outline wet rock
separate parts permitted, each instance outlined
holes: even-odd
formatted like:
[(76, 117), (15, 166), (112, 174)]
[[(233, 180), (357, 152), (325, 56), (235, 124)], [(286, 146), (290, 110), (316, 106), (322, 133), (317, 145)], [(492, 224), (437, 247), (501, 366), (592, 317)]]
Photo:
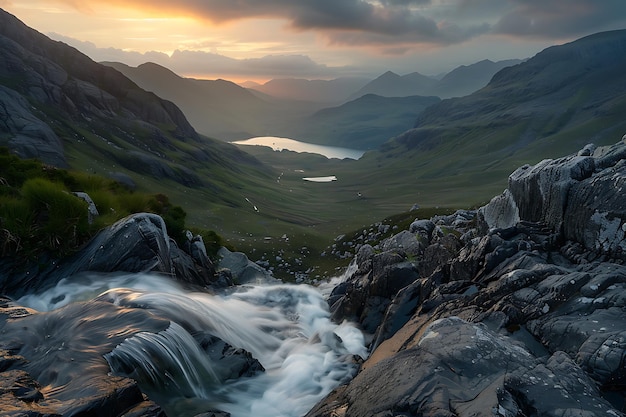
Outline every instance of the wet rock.
[[(126, 217), (100, 232), (80, 251), (66, 260), (40, 259), (41, 264), (20, 266), (9, 264), (0, 273), (0, 293), (19, 297), (29, 292), (55, 285), (62, 278), (85, 272), (153, 272), (167, 275), (186, 283), (203, 286), (210, 285), (215, 281), (215, 271), (212, 265), (201, 249), (202, 241), (195, 240), (190, 247), (194, 252), (193, 256), (179, 248), (174, 241), (169, 238), (164, 221), (160, 216), (148, 213), (139, 213)], [(11, 260), (2, 260), (6, 263)]]
[(218, 265), (218, 269), (225, 269), (229, 270), (234, 282), (237, 284), (243, 284), (277, 282), (277, 280), (271, 273), (249, 259), (244, 253), (238, 252), (232, 252), (223, 246), (218, 252), (220, 259)]
[[(137, 383), (129, 379), (111, 376), (109, 367), (102, 356), (126, 338), (124, 332), (115, 331), (128, 323), (127, 329), (131, 335), (134, 329), (130, 323), (141, 323), (144, 328), (159, 331), (169, 324), (167, 320), (157, 319), (147, 311), (136, 310), (129, 314), (110, 303), (93, 301), (88, 303), (76, 303), (48, 313), (28, 311), (0, 324), (0, 330), (3, 336), (0, 342), (0, 352), (5, 362), (9, 362), (0, 380), (11, 381), (9, 389), (13, 397), (23, 403), (31, 403), (60, 415), (76, 415), (83, 413), (94, 415), (103, 415), (101, 410), (109, 410), (106, 415), (117, 416), (126, 410), (145, 401)], [(10, 302), (0, 307), (0, 316), (11, 315), (15, 305)], [(89, 326), (85, 326), (85, 317), (89, 317)]]
[(200, 346), (209, 356), (216, 366), (215, 372), (225, 381), (245, 377), (249, 377), (265, 371), (262, 365), (248, 352), (239, 348), (235, 348), (217, 337), (209, 333), (198, 334), (194, 337), (198, 342)]
[(575, 411), (587, 415), (597, 415), (613, 411), (613, 407), (599, 396), (593, 382), (567, 355), (557, 352), (545, 362), (536, 358), (515, 340), (496, 334), (483, 325), (471, 323), (452, 317), (434, 322), (410, 342), (410, 346), (395, 356), (372, 364), (365, 362), (363, 371), (348, 385), (335, 390), (326, 401), (316, 406), (307, 416), (352, 416), (423, 415), (437, 416), (490, 415), (539, 415), (566, 416)]

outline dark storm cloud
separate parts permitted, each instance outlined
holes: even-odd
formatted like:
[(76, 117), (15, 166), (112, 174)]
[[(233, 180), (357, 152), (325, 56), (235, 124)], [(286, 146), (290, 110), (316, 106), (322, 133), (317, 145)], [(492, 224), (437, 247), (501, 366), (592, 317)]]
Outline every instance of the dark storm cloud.
[(168, 0), (109, 0), (125, 6), (133, 5), (166, 13), (178, 13), (203, 18), (216, 23), (259, 18), (282, 19), (293, 30), (314, 32), (327, 39), (330, 43), (357, 46), (381, 45), (385, 48), (402, 48), (408, 45), (448, 45), (463, 42), (484, 34), (501, 34), (522, 38), (549, 39), (561, 40), (621, 26), (626, 27), (626, 0), (462, 0), (448, 1), (426, 0), (182, 0), (175, 2)]
[(450, 25), (430, 17), (425, 13), (433, 2), (429, 0), (382, 0), (378, 2), (362, 0), (270, 0), (262, 2), (258, 0), (185, 0), (173, 3), (165, 0), (135, 0), (124, 4), (133, 3), (148, 9), (177, 11), (202, 17), (217, 23), (222, 23), (235, 20), (258, 18), (278, 18), (286, 20), (289, 27), (298, 31), (314, 31), (327, 37), (335, 44), (349, 38), (349, 44), (366, 43), (372, 38), (378, 43), (392, 43), (395, 38), (417, 43), (444, 44), (462, 41), (483, 32), (476, 30), (485, 26), (472, 24), (467, 29), (461, 24)]
[(514, 7), (502, 16), (494, 26), (493, 32), (521, 37), (556, 39), (563, 37), (574, 37), (612, 28), (626, 28), (626, 1), (622, 0), (514, 0)]

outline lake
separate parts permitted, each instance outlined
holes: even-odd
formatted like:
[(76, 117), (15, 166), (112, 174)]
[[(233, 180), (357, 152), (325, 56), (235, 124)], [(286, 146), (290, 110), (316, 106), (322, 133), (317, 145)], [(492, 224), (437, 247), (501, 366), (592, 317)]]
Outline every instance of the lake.
[(264, 146), (269, 147), (276, 151), (287, 150), (297, 152), (303, 152), (320, 154), (328, 158), (346, 159), (345, 158), (358, 160), (366, 151), (337, 147), (320, 145), (303, 142), (287, 138), (268, 136), (256, 137), (245, 140), (231, 142), (234, 144), (243, 145)]

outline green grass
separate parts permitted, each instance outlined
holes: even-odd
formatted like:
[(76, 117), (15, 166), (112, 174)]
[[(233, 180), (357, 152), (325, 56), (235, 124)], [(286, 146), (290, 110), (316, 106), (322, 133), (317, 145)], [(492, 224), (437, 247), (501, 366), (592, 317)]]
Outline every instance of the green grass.
[[(85, 173), (53, 168), (32, 160), (22, 160), (11, 154), (4, 148), (0, 148), (0, 255), (33, 260), (45, 253), (55, 257), (63, 257), (77, 250), (101, 229), (132, 213), (149, 212), (161, 215), (165, 221), (170, 236), (183, 243), (186, 213), (182, 207), (171, 204), (168, 197), (163, 194), (149, 194), (133, 191), (109, 179)], [(89, 194), (101, 214), (90, 225), (87, 202), (72, 193), (80, 190)], [(214, 258), (218, 248), (217, 244), (222, 242), (221, 237), (213, 231), (196, 229), (196, 233), (203, 235)]]

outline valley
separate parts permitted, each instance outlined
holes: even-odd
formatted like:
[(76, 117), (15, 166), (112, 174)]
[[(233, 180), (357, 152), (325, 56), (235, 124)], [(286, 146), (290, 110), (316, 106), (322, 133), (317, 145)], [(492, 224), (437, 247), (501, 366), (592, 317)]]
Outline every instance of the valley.
[[(303, 263), (276, 273), (286, 279), (324, 263), (329, 265), (319, 276), (330, 274), (344, 260), (319, 257), (338, 236), (347, 234), (400, 214), (417, 217), (422, 213), (479, 207), (506, 187), (508, 175), (519, 165), (536, 163), (549, 156), (565, 155), (591, 142), (601, 146), (613, 142), (626, 127), (621, 114), (626, 105), (622, 67), (623, 31), (602, 33), (544, 51), (529, 59), (497, 62), (485, 61), (461, 67), (438, 79), (414, 73), (403, 76), (388, 72), (375, 79), (281, 80), (245, 88), (225, 80), (200, 80), (182, 77), (159, 65), (148, 63), (136, 67), (110, 62), (99, 65), (80, 53), (27, 28), (10, 16), (2, 15), (4, 51), (11, 51), (4, 62), (28, 68), (26, 80), (43, 80), (43, 90), (53, 101), (34, 93), (36, 82), (15, 83), (21, 75), (5, 64), (0, 73), (5, 88), (4, 109), (22, 102), (12, 96), (17, 94), (32, 104), (21, 116), (38, 122), (41, 129), (19, 135), (19, 123), (8, 112), (9, 128), (1, 142), (23, 157), (38, 157), (49, 163), (115, 178), (139, 190), (165, 194), (185, 209), (190, 226), (217, 231), (235, 247), (278, 267), (275, 259), (299, 258)], [(367, 152), (357, 160), (330, 159), (313, 153), (277, 152), (265, 147), (235, 146), (225, 142), (257, 136), (283, 136), (314, 144), (338, 146)], [(336, 181), (317, 183), (302, 178), (336, 176)], [(45, 70), (28, 63), (40, 59)], [(53, 67), (57, 78), (45, 79)], [(303, 247), (312, 260), (302, 259)]]
[[(612, 19), (589, 36), (593, 22), (624, 7), (583, 0), (553, 13), (562, 2), (411, 2), (366, 0), (354, 2), (221, 2), (154, 4), (142, 15), (138, 3), (71, 5), (89, 26), (107, 20), (106, 35), (123, 34), (124, 50), (109, 49), (106, 57), (125, 57), (132, 61), (94, 60), (81, 51), (104, 51), (88, 41), (76, 48), (39, 32), (0, 8), (0, 414), (9, 416), (206, 417), (536, 416), (626, 416), (626, 118), (626, 29), (613, 30), (623, 19)], [(475, 58), (496, 47), (541, 38), (571, 40), (513, 60), (508, 50), (498, 59)], [(238, 82), (181, 75), (170, 68), (194, 68), (194, 62), (237, 77)], [(175, 40), (171, 53), (133, 51), (130, 44), (155, 41), (150, 28), (161, 27), (159, 40)], [(441, 47), (453, 69), (430, 76), (417, 72)], [(74, 12), (56, 1), (43, 15), (62, 21)], [(315, 57), (298, 52), (323, 41)], [(185, 40), (186, 29), (201, 23), (200, 31)], [(371, 66), (366, 70), (354, 64), (360, 54)], [(245, 29), (254, 28), (254, 41), (243, 42)], [(28, 16), (38, 10), (8, 3)], [(470, 55), (475, 62), (458, 65)]]

